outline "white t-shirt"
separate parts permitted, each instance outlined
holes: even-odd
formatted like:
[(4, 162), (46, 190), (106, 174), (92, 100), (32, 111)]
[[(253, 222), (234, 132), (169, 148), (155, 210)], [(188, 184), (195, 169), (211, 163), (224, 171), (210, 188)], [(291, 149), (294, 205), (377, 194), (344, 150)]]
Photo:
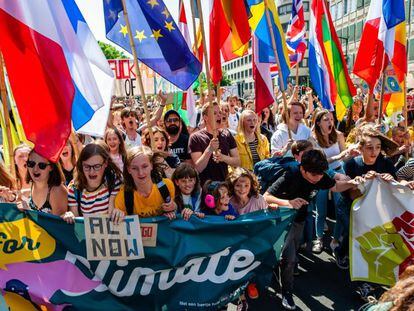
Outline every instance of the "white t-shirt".
[(132, 140), (126, 135), (125, 140), (125, 144), (127, 148), (127, 149), (132, 147), (141, 146), (142, 146), (141, 136), (137, 133), (136, 139)]
[(229, 128), (230, 129), (234, 131), (238, 131), (237, 130), (239, 119), (239, 117), (237, 113), (233, 114), (230, 113), (228, 118)]

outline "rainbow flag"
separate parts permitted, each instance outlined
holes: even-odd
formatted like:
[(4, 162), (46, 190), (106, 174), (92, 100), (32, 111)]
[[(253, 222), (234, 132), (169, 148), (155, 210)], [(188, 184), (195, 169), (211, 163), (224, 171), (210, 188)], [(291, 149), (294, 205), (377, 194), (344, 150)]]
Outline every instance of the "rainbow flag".
[(325, 109), (333, 111), (335, 106), (336, 113), (339, 120), (342, 120), (346, 113), (347, 108), (351, 107), (353, 103), (353, 97), (356, 93), (355, 88), (350, 78), (345, 60), (340, 43), (333, 24), (329, 10), (324, 0), (313, 0), (311, 4), (311, 11), (309, 33), (309, 69), (311, 81)]

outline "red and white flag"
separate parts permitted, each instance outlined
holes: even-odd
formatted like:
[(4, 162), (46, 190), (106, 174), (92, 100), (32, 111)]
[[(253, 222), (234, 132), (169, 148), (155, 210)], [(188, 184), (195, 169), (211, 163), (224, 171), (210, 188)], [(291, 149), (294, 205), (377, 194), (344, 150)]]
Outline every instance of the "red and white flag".
[(252, 66), (253, 64), (253, 77), (255, 81), (255, 108), (257, 113), (259, 113), (265, 108), (269, 106), (274, 102), (273, 89), (270, 68), (271, 64), (267, 63), (261, 63), (259, 60), (258, 44), (258, 40), (254, 34), (252, 37), (253, 59)]

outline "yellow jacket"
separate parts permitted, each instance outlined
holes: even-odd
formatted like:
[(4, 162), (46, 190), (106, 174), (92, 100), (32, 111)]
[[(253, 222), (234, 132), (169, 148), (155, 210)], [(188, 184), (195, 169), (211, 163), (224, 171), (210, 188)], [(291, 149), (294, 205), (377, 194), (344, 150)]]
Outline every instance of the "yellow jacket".
[[(236, 142), (241, 164), (240, 166), (244, 168), (253, 171), (253, 161), (251, 152), (248, 144), (243, 133), (238, 133), (235, 137)], [(257, 152), (261, 160), (265, 159), (270, 157), (270, 148), (269, 143), (267, 139), (264, 135), (260, 134), (258, 138), (258, 143)]]

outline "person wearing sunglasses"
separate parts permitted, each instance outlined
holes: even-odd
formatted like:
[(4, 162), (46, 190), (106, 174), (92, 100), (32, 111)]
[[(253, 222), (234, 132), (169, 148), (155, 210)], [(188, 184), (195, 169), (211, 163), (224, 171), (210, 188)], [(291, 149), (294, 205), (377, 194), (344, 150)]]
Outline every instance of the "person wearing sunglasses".
[(77, 162), (73, 181), (68, 185), (68, 201), (69, 211), (61, 217), (68, 223), (73, 223), (75, 217), (83, 217), (84, 215), (99, 214), (110, 214), (113, 222), (118, 223), (123, 220), (124, 213), (114, 207), (114, 203), (115, 197), (119, 191), (121, 185), (122, 173), (113, 161), (109, 154), (109, 148), (102, 140), (86, 145), (80, 154)]
[[(52, 163), (31, 149), (27, 163), (27, 169), (26, 182), (31, 184), (31, 188), (30, 197), (28, 203), (28, 208), (41, 212), (60, 216), (67, 211), (67, 191), (65, 185), (65, 179), (59, 163)], [(22, 207), (26, 207), (24, 203)]]
[(169, 142), (169, 147), (173, 154), (179, 157), (180, 162), (191, 162), (191, 157), (188, 150), (189, 137), (189, 133), (186, 125), (181, 118), (177, 111), (173, 110), (170, 110), (165, 113), (164, 118), (164, 128), (168, 134)]

